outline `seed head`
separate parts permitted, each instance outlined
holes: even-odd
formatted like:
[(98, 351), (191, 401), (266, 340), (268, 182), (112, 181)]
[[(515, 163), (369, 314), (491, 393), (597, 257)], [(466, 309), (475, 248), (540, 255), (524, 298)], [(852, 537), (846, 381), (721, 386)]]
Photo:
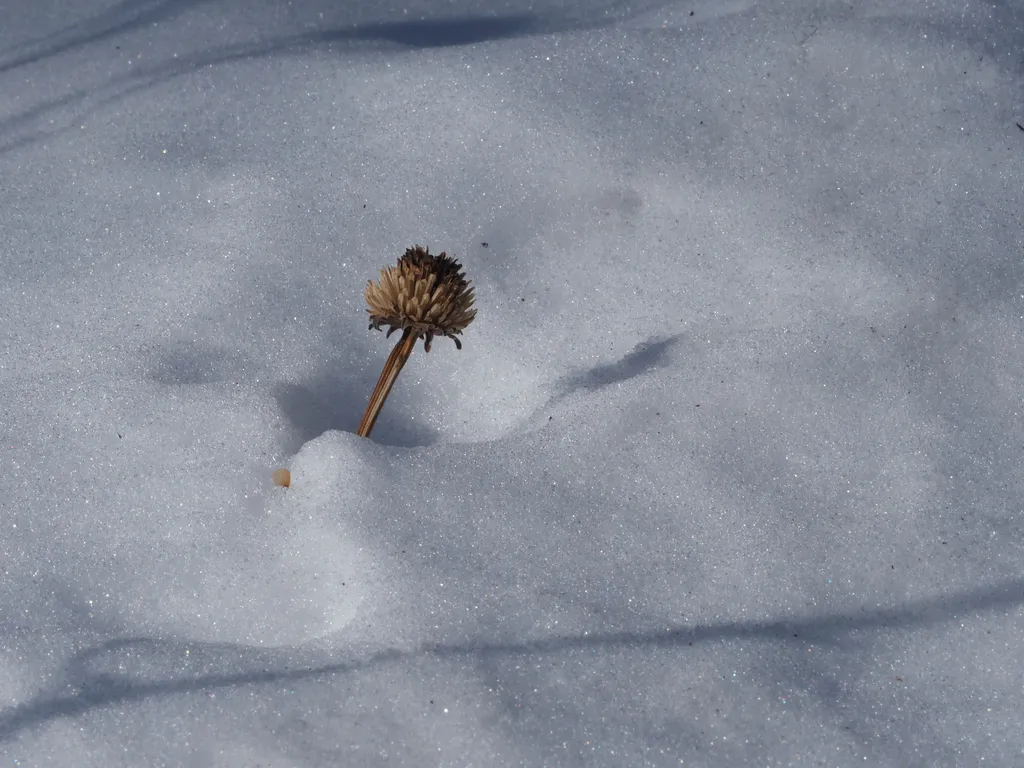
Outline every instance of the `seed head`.
[(417, 245), (407, 250), (394, 267), (382, 269), (379, 282), (369, 281), (364, 293), (370, 317), (370, 328), (377, 329), (388, 325), (387, 337), (397, 330), (410, 330), (415, 337), (424, 337), (424, 348), (429, 351), (434, 335), (450, 337), (461, 350), (461, 342), (457, 337), (475, 317), (474, 290), (466, 279), (460, 263), (443, 252), (437, 255), (430, 254), (428, 248)]

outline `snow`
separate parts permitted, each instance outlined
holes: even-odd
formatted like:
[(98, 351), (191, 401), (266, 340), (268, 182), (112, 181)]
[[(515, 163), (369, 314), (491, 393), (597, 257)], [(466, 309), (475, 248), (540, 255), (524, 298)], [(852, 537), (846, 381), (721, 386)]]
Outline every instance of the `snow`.
[[(1016, 765), (1024, 763), (1024, 402), (1024, 59), (1024, 6), (975, 0), (536, 2), (467, 0), (365, 3), (171, 0), (38, 0), (7, 5), (0, 33), (0, 764), (18, 766), (677, 766)], [(393, 342), (368, 329), (361, 288), (414, 243), (458, 257), (477, 291), (479, 313), (458, 350), (445, 338), (413, 353), (368, 441), (352, 434)], [(291, 488), (274, 487), (271, 473), (289, 467)]]

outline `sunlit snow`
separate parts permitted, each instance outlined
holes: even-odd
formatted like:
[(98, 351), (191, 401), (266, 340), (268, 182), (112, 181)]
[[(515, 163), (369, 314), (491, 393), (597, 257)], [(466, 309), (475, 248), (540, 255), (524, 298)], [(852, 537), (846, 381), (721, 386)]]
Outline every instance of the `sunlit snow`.
[[(5, 3), (0, 25), (0, 766), (290, 768), (353, 766), (1022, 766), (1024, 752), (1024, 4), (999, 0), (688, 0), (418, 0), (363, 3), (317, 0), (36, 0)], [(362, 288), (413, 243), (456, 256), (476, 289), (479, 315), (456, 346), (443, 337), (412, 355), (368, 441), (353, 433), (393, 342), (368, 329)], [(276, 467), (292, 471), (288, 490), (270, 482)]]

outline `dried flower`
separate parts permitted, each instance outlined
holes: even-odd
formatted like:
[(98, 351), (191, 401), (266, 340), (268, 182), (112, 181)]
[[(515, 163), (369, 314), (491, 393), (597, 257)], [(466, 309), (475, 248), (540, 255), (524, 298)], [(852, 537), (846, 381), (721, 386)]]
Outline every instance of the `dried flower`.
[(387, 336), (397, 330), (411, 329), (415, 337), (424, 336), (424, 350), (429, 352), (433, 337), (438, 334), (452, 338), (459, 350), (462, 343), (457, 337), (475, 317), (474, 292), (466, 280), (460, 263), (443, 252), (438, 255), (430, 254), (428, 248), (417, 246), (407, 249), (396, 266), (383, 269), (378, 283), (369, 282), (364, 293), (370, 316), (370, 328), (379, 329), (383, 325), (390, 326)]
[(461, 342), (457, 337), (475, 317), (474, 292), (464, 274), (460, 263), (443, 252), (438, 255), (430, 254), (428, 248), (415, 246), (406, 250), (395, 266), (382, 269), (379, 283), (369, 282), (364, 292), (372, 330), (388, 326), (387, 337), (397, 330), (402, 330), (402, 337), (390, 355), (370, 399), (357, 431), (360, 436), (368, 436), (393, 385), (419, 338), (424, 338), (424, 350), (429, 352), (434, 336), (448, 336), (461, 350)]

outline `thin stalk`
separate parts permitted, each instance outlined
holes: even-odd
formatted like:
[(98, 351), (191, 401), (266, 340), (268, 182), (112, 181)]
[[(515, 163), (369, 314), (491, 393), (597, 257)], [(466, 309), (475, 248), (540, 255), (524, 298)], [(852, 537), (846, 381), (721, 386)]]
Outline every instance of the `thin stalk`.
[(372, 393), (356, 434), (362, 437), (369, 437), (379, 414), (400, 372), (413, 351), (417, 338), (412, 332), (412, 328), (407, 328), (387, 359), (384, 368)]

